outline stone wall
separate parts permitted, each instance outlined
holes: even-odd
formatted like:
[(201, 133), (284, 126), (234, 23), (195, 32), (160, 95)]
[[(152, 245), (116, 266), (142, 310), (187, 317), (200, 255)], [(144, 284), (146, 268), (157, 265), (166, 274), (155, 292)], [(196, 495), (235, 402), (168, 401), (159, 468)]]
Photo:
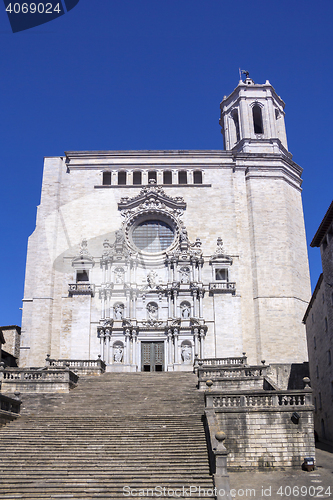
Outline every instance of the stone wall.
[(220, 398), (211, 409), (207, 408), (207, 412), (214, 412), (218, 428), (226, 433), (225, 445), (229, 452), (228, 459), (228, 470), (237, 470), (266, 469), (292, 467), (296, 468), (301, 467), (305, 457), (315, 457), (315, 452), (313, 426), (313, 408), (310, 403), (311, 393), (302, 391), (290, 391), (283, 393), (279, 391), (273, 391), (257, 393), (240, 391), (236, 394), (224, 394), (220, 396), (206, 395), (206, 405), (213, 401), (213, 398)]
[(5, 344), (3, 346), (3, 350), (12, 356), (18, 359), (20, 352), (20, 343), (21, 327), (14, 325), (10, 326), (4, 326), (0, 327), (2, 331), (5, 340)]

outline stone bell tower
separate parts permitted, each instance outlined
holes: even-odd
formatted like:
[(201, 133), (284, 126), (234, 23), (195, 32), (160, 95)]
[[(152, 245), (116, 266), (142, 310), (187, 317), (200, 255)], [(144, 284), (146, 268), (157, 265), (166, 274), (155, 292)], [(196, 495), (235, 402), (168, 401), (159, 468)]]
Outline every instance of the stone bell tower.
[(235, 163), (234, 171), (238, 189), (243, 189), (247, 201), (242, 210), (243, 225), (248, 223), (249, 244), (251, 257), (252, 292), (254, 312), (254, 328), (256, 335), (257, 358), (281, 360), (288, 358), (300, 361), (307, 358), (304, 332), (300, 317), (310, 297), (310, 285), (301, 193), (301, 176), (302, 170), (292, 159), (292, 155), (288, 150), (284, 117), (284, 103), (267, 79), (266, 84), (257, 84), (247, 76), (230, 95), (224, 97), (220, 105), (221, 113), (220, 121), (226, 152), (232, 152)]
[(240, 152), (261, 153), (282, 153), (286, 154), (288, 149), (287, 142), (284, 118), (284, 108), (285, 104), (282, 99), (278, 96), (268, 80), (263, 84), (255, 84), (251, 78), (247, 77), (245, 81), (240, 81), (236, 89), (227, 98), (226, 95), (220, 105), (221, 111), (221, 115), (220, 122), (226, 150), (235, 150)]

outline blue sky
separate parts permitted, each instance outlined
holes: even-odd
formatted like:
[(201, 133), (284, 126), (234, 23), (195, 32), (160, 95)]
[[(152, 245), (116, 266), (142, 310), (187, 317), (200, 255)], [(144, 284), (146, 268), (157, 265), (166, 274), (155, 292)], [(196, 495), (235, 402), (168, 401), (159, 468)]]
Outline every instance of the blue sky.
[[(239, 79), (238, 68), (247, 69), (256, 83), (264, 83), (267, 78), (286, 103), (286, 122), (289, 148), (295, 162), (303, 167), (303, 199), (307, 237), (310, 242), (332, 199), (332, 166), (331, 145), (333, 105), (330, 91), (333, 79), (332, 48), (333, 2), (301, 0), (237, 0), (81, 0), (76, 7), (60, 18), (36, 28), (13, 34), (2, 3), (0, 7), (1, 171), (1, 261), (2, 275), (0, 325), (21, 324), (21, 301), (23, 293), (27, 239), (35, 227), (36, 207), (39, 203), (44, 156), (61, 156), (65, 150), (149, 149), (223, 149), (219, 123), (219, 102), (236, 87)], [(313, 288), (321, 271), (319, 250), (309, 248), (311, 276)]]

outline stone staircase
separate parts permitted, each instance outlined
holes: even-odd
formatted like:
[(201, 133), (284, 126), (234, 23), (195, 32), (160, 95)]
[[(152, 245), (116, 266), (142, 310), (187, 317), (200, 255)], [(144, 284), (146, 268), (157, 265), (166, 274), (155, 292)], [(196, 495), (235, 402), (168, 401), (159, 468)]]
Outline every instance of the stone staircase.
[(204, 498), (212, 495), (213, 482), (209, 470), (208, 456), (202, 417), (204, 407), (203, 394), (195, 389), (196, 377), (190, 373), (165, 373), (107, 373), (99, 377), (81, 377), (77, 388), (66, 394), (23, 395), (21, 418), (0, 429), (0, 499), (87, 499), (124, 499), (136, 496), (143, 498), (187, 497), (191, 486), (191, 497)]

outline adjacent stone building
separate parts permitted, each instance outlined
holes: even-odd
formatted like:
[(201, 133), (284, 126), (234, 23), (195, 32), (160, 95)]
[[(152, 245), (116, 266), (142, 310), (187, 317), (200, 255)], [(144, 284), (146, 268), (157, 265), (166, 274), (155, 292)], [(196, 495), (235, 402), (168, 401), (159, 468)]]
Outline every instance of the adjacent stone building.
[(214, 151), (69, 151), (62, 157), (45, 158), (41, 200), (37, 215), (36, 229), (29, 239), (23, 309), (20, 366), (44, 366), (47, 353), (55, 359), (104, 359), (108, 371), (163, 371), (192, 370), (194, 357), (217, 358), (247, 355), (250, 364), (301, 363), (307, 359), (306, 338), (302, 318), (311, 295), (301, 196), (301, 170), (288, 151), (284, 119), (284, 103), (268, 81), (260, 86), (248, 78), (221, 102), (221, 125), (226, 149)]
[(309, 355), (309, 364), (311, 380), (311, 385), (313, 390), (315, 411), (314, 416), (315, 429), (318, 434), (320, 440), (329, 442), (333, 445), (333, 367), (332, 363), (333, 349), (333, 202), (332, 202), (319, 227), (311, 243), (311, 247), (320, 247), (323, 272), (319, 278), (310, 302), (304, 317), (304, 322), (306, 326)]

